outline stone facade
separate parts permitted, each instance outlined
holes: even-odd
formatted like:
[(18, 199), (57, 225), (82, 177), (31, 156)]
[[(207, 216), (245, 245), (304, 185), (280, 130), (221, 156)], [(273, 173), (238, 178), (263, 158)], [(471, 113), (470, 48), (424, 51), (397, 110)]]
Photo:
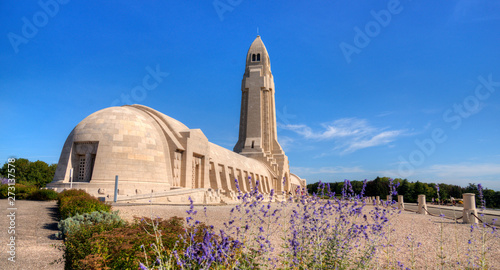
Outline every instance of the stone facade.
[(234, 148), (234, 151), (250, 158), (256, 159), (266, 164), (278, 177), (278, 179), (285, 179), (284, 182), (279, 181), (276, 186), (277, 192), (291, 190), (291, 185), (288, 162), (288, 158), (285, 154), (278, 141), (277, 136), (275, 105), (275, 89), (268, 52), (259, 35), (257, 37), (251, 45), (247, 54), (245, 71), (242, 82), (242, 98), (241, 105), (239, 139)]
[(151, 108), (140, 105), (130, 105), (106, 108), (90, 115), (77, 125), (69, 135), (63, 147), (54, 179), (47, 187), (60, 191), (72, 187), (86, 190), (95, 196), (113, 199), (114, 193), (115, 175), (119, 175), (118, 200), (135, 201), (144, 201), (154, 197), (156, 202), (179, 203), (186, 203), (189, 196), (199, 203), (215, 203), (235, 201), (237, 192), (236, 179), (242, 192), (247, 192), (259, 182), (259, 190), (268, 195), (273, 188), (277, 193), (284, 192), (294, 192), (299, 188), (305, 187), (305, 180), (289, 172), (288, 159), (277, 140), (274, 83), (270, 68), (269, 54), (258, 35), (248, 51), (245, 72), (242, 84), (242, 104), (240, 122), (239, 140), (234, 148), (234, 152), (209, 142), (201, 130), (189, 128), (180, 122)]

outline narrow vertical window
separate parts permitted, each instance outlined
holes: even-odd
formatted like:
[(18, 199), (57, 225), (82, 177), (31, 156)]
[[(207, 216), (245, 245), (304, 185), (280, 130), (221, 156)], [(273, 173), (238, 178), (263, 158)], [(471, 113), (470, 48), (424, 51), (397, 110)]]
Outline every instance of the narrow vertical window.
[(83, 156), (79, 156), (79, 161), (78, 176), (78, 180), (79, 182), (83, 182), (85, 178), (85, 168), (86, 163), (85, 156), (81, 155)]
[(260, 54), (257, 54), (257, 61), (260, 61)]
[(252, 54), (252, 61), (256, 61), (256, 55), (254, 54)]
[(252, 141), (251, 149), (252, 148), (254, 148), (254, 142), (256, 141)]

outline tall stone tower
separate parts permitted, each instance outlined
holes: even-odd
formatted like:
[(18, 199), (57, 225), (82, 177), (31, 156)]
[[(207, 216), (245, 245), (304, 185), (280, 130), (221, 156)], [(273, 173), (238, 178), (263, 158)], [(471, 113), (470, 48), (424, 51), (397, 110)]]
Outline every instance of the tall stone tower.
[(275, 88), (268, 52), (261, 39), (258, 35), (251, 45), (247, 54), (245, 71), (242, 82), (242, 97), (240, 119), (239, 138), (234, 148), (234, 151), (248, 157), (256, 159), (264, 163), (276, 174), (274, 179), (273, 188), (278, 191), (290, 191), (291, 187), (290, 182), (290, 175), (288, 159), (278, 142), (276, 124), (275, 101)]

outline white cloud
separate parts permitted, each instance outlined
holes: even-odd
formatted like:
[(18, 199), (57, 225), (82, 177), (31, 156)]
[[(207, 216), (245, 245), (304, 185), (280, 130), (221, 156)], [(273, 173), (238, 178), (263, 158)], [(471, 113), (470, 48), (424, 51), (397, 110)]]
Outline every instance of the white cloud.
[(500, 8), (500, 3), (497, 1), (482, 1), (466, 0), (462, 0), (457, 2), (453, 11), (450, 18), (450, 22), (455, 22), (468, 23), (480, 21), (485, 21), (500, 20), (498, 12)]
[(496, 175), (500, 175), (500, 164), (487, 163), (481, 164), (475, 164), (461, 163), (457, 164), (438, 164), (430, 166), (425, 172), (434, 174), (439, 177), (446, 178), (475, 178)]
[(307, 125), (294, 125), (290, 124), (286, 125), (280, 125), (281, 128), (293, 131), (307, 139), (324, 140), (335, 140), (336, 145), (334, 149), (339, 151), (342, 154), (351, 153), (361, 149), (375, 146), (388, 144), (394, 141), (398, 137), (404, 134), (405, 130), (386, 130), (382, 128), (377, 128), (370, 125), (365, 119), (349, 118), (343, 118), (328, 124), (322, 124), (323, 130), (318, 132), (314, 131)]
[(284, 151), (288, 151), (292, 147), (294, 140), (295, 139), (285, 136), (280, 136), (278, 139), (279, 143), (283, 149)]
[[(420, 180), (421, 181), (444, 183), (466, 186), (470, 183), (482, 183), (485, 187), (496, 190), (500, 190), (500, 163), (457, 163), (455, 164), (436, 164), (420, 169), (415, 170), (412, 174), (406, 177), (407, 178), (412, 181)], [(397, 169), (380, 171), (380, 174), (391, 177), (401, 177)], [(392, 165), (397, 166), (401, 163), (391, 164)], [(410, 164), (407, 161), (406, 164)]]
[(370, 138), (366, 139), (356, 139), (351, 141), (347, 144), (348, 146), (341, 152), (346, 153), (351, 153), (357, 150), (370, 147), (387, 144), (395, 140), (402, 132), (403, 131), (394, 130), (396, 131), (388, 131), (382, 132)]
[(377, 117), (383, 117), (394, 114), (396, 112), (390, 111), (385, 111), (377, 115), (375, 116)]

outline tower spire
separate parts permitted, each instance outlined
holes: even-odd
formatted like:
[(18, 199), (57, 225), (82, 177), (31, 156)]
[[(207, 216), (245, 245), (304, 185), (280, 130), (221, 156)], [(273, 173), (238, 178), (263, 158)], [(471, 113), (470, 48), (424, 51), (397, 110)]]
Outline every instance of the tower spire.
[(241, 87), (242, 95), (240, 119), (239, 139), (234, 148), (234, 151), (243, 155), (260, 160), (268, 165), (278, 176), (277, 190), (285, 190), (280, 184), (283, 178), (289, 179), (288, 159), (278, 142), (277, 135), (275, 105), (275, 89), (273, 76), (271, 72), (271, 66), (268, 53), (266, 48), (262, 41), (260, 36), (257, 36), (251, 45), (247, 53), (246, 64)]

